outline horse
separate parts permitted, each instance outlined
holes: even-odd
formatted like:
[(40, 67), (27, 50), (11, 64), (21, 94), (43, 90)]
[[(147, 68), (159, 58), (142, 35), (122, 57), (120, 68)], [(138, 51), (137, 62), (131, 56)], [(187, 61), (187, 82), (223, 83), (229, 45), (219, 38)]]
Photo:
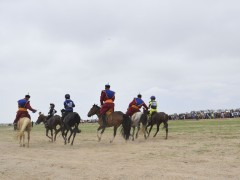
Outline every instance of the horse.
[[(120, 125), (122, 125), (122, 129), (121, 132), (124, 139), (127, 140), (129, 139), (131, 127), (131, 120), (129, 116), (120, 111), (115, 111), (106, 117), (106, 127), (114, 127), (113, 137), (110, 141), (110, 143), (112, 143), (116, 135), (117, 130)], [(100, 107), (97, 105), (95, 103), (89, 111), (87, 115), (89, 117), (96, 115), (98, 116), (98, 122), (99, 126), (97, 130), (97, 135), (99, 143), (101, 141), (101, 137), (105, 130), (105, 127), (101, 126), (103, 125), (103, 122), (100, 113)], [(100, 136), (99, 136), (98, 132), (101, 130), (102, 130)]]
[[(158, 133), (160, 124), (163, 123), (164, 125), (163, 129), (164, 127), (166, 131), (166, 135), (165, 139), (169, 138), (168, 137), (168, 121), (169, 117), (166, 113), (162, 112), (154, 112), (151, 117), (149, 122), (148, 123), (147, 127), (146, 125), (146, 129), (148, 136), (146, 137), (149, 137), (151, 131), (154, 124), (155, 125), (156, 123), (157, 127), (157, 130), (153, 137), (156, 137), (157, 133)], [(150, 128), (149, 133), (147, 129), (150, 125)]]
[(135, 128), (137, 127), (136, 140), (138, 137), (138, 133), (140, 129), (140, 125), (142, 122), (142, 130), (144, 134), (145, 139), (147, 138), (146, 135), (145, 129), (147, 124), (148, 116), (145, 114), (141, 112), (138, 112), (134, 113), (131, 117), (131, 127), (133, 128), (132, 137), (132, 141), (134, 141), (135, 132)]
[[(35, 124), (40, 124), (42, 122), (44, 123), (46, 130), (46, 136), (51, 139), (52, 143), (54, 141), (56, 141), (56, 137), (57, 135), (61, 130), (61, 117), (59, 115), (55, 115), (51, 117), (48, 119), (46, 118), (48, 117), (43, 114), (39, 114), (39, 116)], [(50, 129), (51, 133), (51, 136), (48, 135)], [(54, 138), (53, 135), (53, 129), (54, 131)], [(59, 128), (56, 127), (59, 125)]]
[(30, 135), (30, 133), (32, 126), (31, 120), (27, 117), (22, 117), (24, 118), (20, 118), (17, 124), (17, 129), (19, 130), (17, 134), (17, 138), (19, 138), (19, 141), (20, 147), (25, 147), (25, 136), (24, 131), (27, 131), (28, 137), (27, 147), (29, 147)]
[[(63, 120), (62, 121), (62, 127), (61, 132), (62, 130), (62, 136), (64, 140), (64, 144), (66, 145), (68, 139), (68, 143), (70, 143), (71, 136), (73, 135), (73, 138), (71, 144), (72, 146), (76, 135), (76, 133), (80, 133), (81, 131), (78, 127), (80, 123), (81, 118), (80, 117), (78, 113), (76, 112), (70, 112), (64, 117), (64, 113), (67, 113), (63, 110), (61, 111), (64, 118)], [(67, 135), (70, 130), (70, 134), (68, 138), (67, 139)]]

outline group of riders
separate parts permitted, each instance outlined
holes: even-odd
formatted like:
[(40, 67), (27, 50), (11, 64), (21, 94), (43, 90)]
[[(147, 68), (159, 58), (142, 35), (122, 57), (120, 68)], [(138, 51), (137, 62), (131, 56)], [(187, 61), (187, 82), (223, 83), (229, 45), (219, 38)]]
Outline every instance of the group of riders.
[[(100, 101), (101, 107), (100, 112), (101, 118), (103, 122), (103, 127), (106, 127), (106, 123), (107, 115), (114, 111), (114, 107), (115, 93), (114, 91), (110, 90), (110, 86), (111, 85), (107, 84), (105, 86), (105, 90), (101, 91)], [(148, 107), (142, 99), (142, 95), (138, 94), (129, 104), (126, 114), (127, 115), (131, 117), (134, 113), (139, 112), (142, 107), (143, 107), (147, 110), (149, 110), (149, 119), (151, 119), (152, 114), (157, 111), (157, 102), (155, 96), (150, 96), (150, 100)], [(17, 128), (17, 123), (20, 118), (27, 117), (31, 120), (31, 118), (27, 110), (31, 110), (34, 114), (37, 110), (31, 107), (29, 99), (30, 99), (30, 95), (28, 94), (22, 99), (18, 100), (18, 110), (16, 116), (16, 117), (13, 123), (15, 128)], [(62, 111), (62, 121), (71, 111), (72, 113), (75, 106), (74, 102), (70, 99), (70, 95), (66, 93), (65, 98), (64, 104), (64, 108)], [(57, 112), (54, 108), (56, 106), (52, 103), (50, 103), (50, 109), (48, 113), (47, 119), (51, 118)]]

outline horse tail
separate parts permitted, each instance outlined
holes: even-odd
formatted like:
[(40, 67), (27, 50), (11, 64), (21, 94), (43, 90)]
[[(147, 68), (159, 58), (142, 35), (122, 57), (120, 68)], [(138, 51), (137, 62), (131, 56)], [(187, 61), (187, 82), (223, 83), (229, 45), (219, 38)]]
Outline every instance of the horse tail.
[(121, 133), (122, 131), (122, 135), (126, 141), (127, 140), (128, 140), (130, 135), (131, 125), (131, 119), (128, 115), (124, 114), (123, 115), (122, 129)]
[(148, 116), (146, 114), (142, 114), (140, 118), (140, 122), (142, 123), (142, 132), (145, 133), (145, 129), (147, 125), (148, 120)]
[(168, 131), (168, 122), (169, 116), (166, 114), (164, 114), (164, 119), (163, 123), (164, 123), (163, 129), (167, 129), (165, 130)]
[(81, 133), (81, 131), (78, 126), (79, 126), (81, 119), (80, 115), (77, 113), (75, 113), (76, 122), (75, 125), (76, 131), (77, 133)]
[[(20, 126), (21, 129), (19, 131), (17, 135), (17, 137), (19, 137), (23, 135), (25, 130), (27, 129), (25, 128), (31, 128), (31, 120), (30, 119), (25, 117), (22, 121), (23, 121), (21, 125)], [(18, 120), (20, 121), (22, 119)], [(22, 122), (20, 122), (18, 122), (20, 123)]]

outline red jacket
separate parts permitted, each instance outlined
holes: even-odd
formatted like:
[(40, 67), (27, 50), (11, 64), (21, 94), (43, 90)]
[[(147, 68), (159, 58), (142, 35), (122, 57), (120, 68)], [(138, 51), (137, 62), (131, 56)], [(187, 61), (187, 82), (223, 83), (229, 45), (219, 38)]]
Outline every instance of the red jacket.
[(112, 103), (115, 99), (115, 95), (111, 98), (108, 97), (106, 92), (104, 89), (101, 93), (100, 99), (100, 103), (102, 106), (104, 102), (108, 100), (112, 100)]
[(129, 105), (129, 108), (133, 106), (136, 106), (140, 109), (143, 105), (145, 109), (148, 109), (147, 105), (143, 102), (140, 106), (137, 106), (136, 100), (135, 97)]

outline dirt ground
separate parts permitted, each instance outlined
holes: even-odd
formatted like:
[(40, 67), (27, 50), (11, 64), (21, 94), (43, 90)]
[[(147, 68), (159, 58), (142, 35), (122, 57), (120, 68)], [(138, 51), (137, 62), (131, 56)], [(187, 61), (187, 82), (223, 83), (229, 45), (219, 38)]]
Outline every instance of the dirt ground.
[(61, 136), (57, 136), (57, 141), (53, 143), (48, 140), (43, 131), (35, 131), (33, 127), (31, 134), (30, 147), (26, 148), (20, 147), (17, 141), (13, 139), (14, 132), (11, 127), (6, 127), (0, 131), (0, 180), (21, 180), (25, 179), (38, 180), (67, 179), (102, 179), (106, 180), (151, 179), (215, 179), (219, 180), (234, 179), (240, 179), (240, 144), (239, 133), (234, 137), (225, 135), (210, 133), (169, 133), (168, 141), (164, 139), (164, 132), (161, 130), (155, 139), (151, 136), (146, 141), (141, 134), (137, 140), (125, 142), (119, 132), (111, 145), (109, 142), (112, 136), (112, 130), (108, 130), (103, 136), (101, 142), (97, 142), (96, 133), (86, 132), (77, 135), (73, 146), (63, 144), (63, 140)]

